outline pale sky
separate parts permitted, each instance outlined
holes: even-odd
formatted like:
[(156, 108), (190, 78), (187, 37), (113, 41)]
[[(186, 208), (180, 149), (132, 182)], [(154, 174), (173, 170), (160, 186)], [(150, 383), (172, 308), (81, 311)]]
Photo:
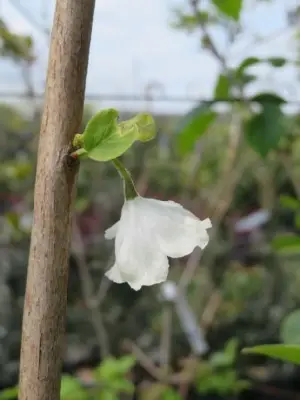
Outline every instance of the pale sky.
[[(219, 69), (218, 62), (206, 51), (200, 49), (198, 33), (191, 35), (169, 28), (172, 17), (172, 9), (188, 2), (183, 0), (96, 0), (96, 6), (87, 83), (87, 93), (126, 94), (141, 94), (145, 92), (145, 88), (148, 83), (156, 82), (163, 86), (165, 94), (169, 96), (189, 96), (205, 98), (211, 97)], [(244, 0), (245, 5), (242, 15), (243, 33), (235, 47), (229, 48), (220, 29), (211, 30), (212, 34), (219, 49), (224, 52), (231, 65), (236, 65), (244, 58), (251, 55), (262, 56), (284, 56), (290, 58), (295, 57), (295, 43), (292, 30), (288, 29), (285, 10), (289, 9), (297, 4), (297, 0), (275, 0), (258, 4), (253, 0)], [(36, 90), (42, 93), (43, 89), (48, 53), (48, 42), (47, 35), (30, 23), (14, 5), (19, 3), (39, 25), (50, 28), (52, 21), (54, 5), (54, 0), (0, 0), (0, 14), (11, 28), (18, 33), (31, 34), (34, 38), (38, 58), (34, 71), (34, 79)], [(264, 66), (254, 68), (261, 80), (248, 88), (252, 94), (257, 90), (266, 90), (277, 89), (289, 98), (300, 100), (300, 91), (295, 82), (297, 75), (293, 67), (288, 67), (276, 71)], [(23, 86), (19, 70), (12, 62), (0, 60), (0, 91), (22, 90)], [(185, 112), (194, 104), (186, 103), (156, 103), (152, 106), (153, 110), (163, 110), (173, 112)], [(145, 103), (119, 102), (102, 100), (101, 107), (112, 106), (125, 109), (145, 107)], [(254, 43), (257, 35), (270, 38), (263, 44)]]

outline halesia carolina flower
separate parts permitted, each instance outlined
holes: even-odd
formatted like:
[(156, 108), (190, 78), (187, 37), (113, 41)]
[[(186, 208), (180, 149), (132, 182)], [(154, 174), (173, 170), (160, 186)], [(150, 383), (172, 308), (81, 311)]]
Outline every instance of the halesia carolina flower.
[(105, 239), (115, 239), (115, 265), (105, 274), (109, 279), (117, 283), (127, 282), (134, 290), (138, 290), (143, 286), (148, 286), (160, 283), (167, 279), (169, 266), (168, 257), (177, 258), (188, 255), (198, 246), (204, 250), (209, 240), (207, 229), (211, 227), (210, 219), (201, 220), (180, 205), (172, 201), (161, 201), (138, 196), (130, 200), (126, 200), (123, 206), (120, 220), (105, 232)]

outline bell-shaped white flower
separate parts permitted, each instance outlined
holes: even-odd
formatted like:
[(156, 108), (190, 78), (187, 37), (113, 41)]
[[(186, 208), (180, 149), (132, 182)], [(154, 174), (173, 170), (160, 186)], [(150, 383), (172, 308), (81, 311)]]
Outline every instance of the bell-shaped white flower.
[(105, 274), (109, 279), (117, 283), (127, 282), (134, 290), (138, 290), (143, 286), (148, 286), (162, 282), (167, 279), (169, 265), (168, 257), (176, 258), (188, 255), (198, 246), (204, 250), (209, 240), (207, 229), (211, 227), (210, 219), (201, 220), (178, 204), (172, 201), (161, 201), (138, 196), (130, 200), (126, 200), (123, 206), (120, 220), (105, 232), (105, 239), (115, 239), (115, 265)]

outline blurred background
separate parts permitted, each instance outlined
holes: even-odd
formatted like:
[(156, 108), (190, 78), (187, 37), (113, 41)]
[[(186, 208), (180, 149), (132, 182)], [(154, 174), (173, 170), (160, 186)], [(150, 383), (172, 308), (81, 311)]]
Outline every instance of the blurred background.
[[(265, 358), (241, 355), (240, 348), (265, 343), (300, 343), (300, 84), (300, 6), (297, 0), (162, 0), (143, 1), (125, 0), (97, 0), (87, 82), (83, 128), (91, 116), (102, 108), (113, 107), (119, 109), (122, 118), (126, 119), (141, 111), (153, 113), (157, 126), (157, 138), (146, 144), (135, 144), (122, 158), (134, 177), (138, 191), (145, 196), (179, 202), (201, 218), (211, 217), (210, 243), (203, 253), (196, 251), (188, 258), (172, 260), (168, 282), (134, 292), (127, 284), (115, 285), (103, 276), (114, 260), (113, 243), (104, 240), (103, 231), (118, 220), (123, 202), (121, 181), (110, 163), (82, 162), (79, 174), (70, 267), (67, 325), (62, 386), (62, 400), (165, 400), (300, 399), (300, 370), (294, 366)], [(35, 164), (54, 4), (54, 0), (0, 0), (0, 7), (0, 384), (0, 399), (16, 399), (21, 331), (21, 323), (32, 215)]]

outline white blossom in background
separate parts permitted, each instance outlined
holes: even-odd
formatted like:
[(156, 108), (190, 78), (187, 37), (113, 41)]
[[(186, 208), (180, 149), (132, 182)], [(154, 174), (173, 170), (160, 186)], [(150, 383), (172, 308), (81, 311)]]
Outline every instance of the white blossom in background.
[(211, 227), (210, 219), (206, 219), (202, 221), (189, 211), (184, 209), (181, 205), (171, 201), (160, 201), (139, 196), (131, 200), (126, 200), (123, 206), (120, 220), (105, 232), (105, 239), (115, 239), (115, 265), (105, 274), (109, 279), (117, 283), (127, 282), (134, 290), (138, 290), (143, 286), (148, 286), (160, 283), (167, 279), (169, 266), (168, 257), (177, 258), (188, 255), (198, 246), (204, 250), (209, 240), (207, 229)]

